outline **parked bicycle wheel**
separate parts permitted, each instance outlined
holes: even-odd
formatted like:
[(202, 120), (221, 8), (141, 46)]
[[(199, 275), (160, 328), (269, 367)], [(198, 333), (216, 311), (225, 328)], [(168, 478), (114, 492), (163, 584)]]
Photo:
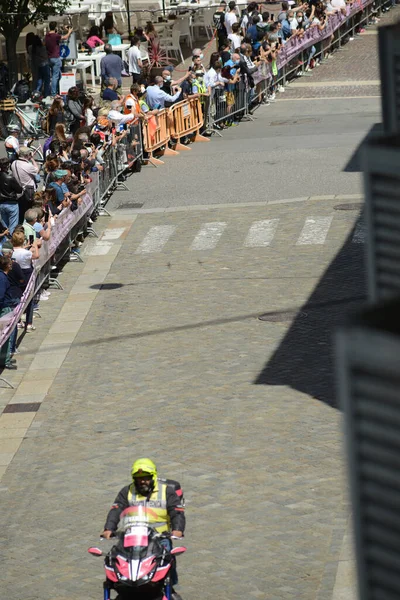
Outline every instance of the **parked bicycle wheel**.
[(1, 114), (0, 117), (0, 138), (2, 139), (6, 139), (8, 136), (8, 131), (6, 125), (4, 121), (3, 114)]
[(4, 111), (2, 116), (2, 120), (4, 125), (6, 129), (6, 138), (9, 134), (9, 133), (8, 129), (10, 125), (18, 125), (20, 128), (22, 134), (23, 130), (23, 125), (21, 120), (19, 116), (13, 112), (9, 111)]

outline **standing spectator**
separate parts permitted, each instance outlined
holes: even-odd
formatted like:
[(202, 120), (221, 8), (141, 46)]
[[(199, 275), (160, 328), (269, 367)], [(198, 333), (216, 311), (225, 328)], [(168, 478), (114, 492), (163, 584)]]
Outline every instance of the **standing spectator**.
[(175, 88), (176, 91), (174, 95), (167, 94), (161, 89), (164, 83), (163, 78), (159, 76), (155, 76), (155, 81), (153, 85), (148, 87), (146, 91), (146, 101), (148, 106), (150, 110), (157, 109), (161, 109), (165, 107), (165, 101), (173, 103), (178, 99), (181, 93), (181, 88), (179, 87)]
[(12, 124), (7, 127), (9, 135), (5, 140), (5, 146), (6, 152), (8, 159), (12, 162), (17, 158), (20, 146), (19, 139), (18, 139), (21, 132), (20, 126), (16, 124)]
[(128, 51), (129, 73), (132, 75), (133, 83), (137, 83), (140, 82), (142, 75), (142, 70), (143, 66), (140, 49), (139, 50), (140, 40), (139, 36), (134, 36), (131, 41), (131, 46)]
[(46, 97), (50, 96), (51, 91), (50, 82), (50, 65), (47, 51), (40, 38), (36, 35), (33, 41), (31, 59), (32, 57), (32, 65), (34, 65), (35, 71), (37, 74), (37, 82), (33, 89), (41, 94), (43, 90), (43, 96)]
[(49, 110), (47, 120), (48, 133), (52, 136), (55, 130), (56, 124), (61, 123), (65, 123), (64, 104), (62, 98), (57, 97), (59, 98), (55, 98)]
[(260, 34), (260, 39), (264, 38), (265, 35), (269, 32), (270, 26), (272, 22), (271, 20), (270, 13), (266, 11), (262, 13), (261, 18), (262, 16), (262, 21), (257, 24), (257, 28)]
[(61, 74), (62, 61), (60, 57), (60, 42), (68, 40), (73, 30), (69, 28), (66, 34), (62, 35), (57, 32), (57, 22), (49, 22), (49, 31), (45, 37), (45, 45), (48, 55), (51, 72), (51, 96), (55, 96), (58, 91), (58, 85)]
[(116, 90), (118, 86), (118, 83), (116, 79), (112, 77), (111, 77), (105, 82), (106, 86), (102, 93), (102, 100), (109, 102), (120, 99), (120, 97)]
[(111, 108), (108, 114), (108, 119), (117, 126), (125, 124), (135, 120), (136, 116), (132, 112), (127, 114), (122, 114), (121, 109), (121, 105), (119, 101), (113, 101), (111, 104)]
[[(6, 300), (5, 305), (9, 307), (12, 311), (20, 303), (23, 293), (25, 279), (21, 267), (15, 260), (11, 259), (13, 248), (11, 241), (8, 241), (3, 245), (2, 250), (3, 256), (10, 258), (12, 265), (11, 269), (7, 275), (10, 286), (6, 294)], [(10, 351), (11, 357), (18, 351), (16, 347), (18, 327), (15, 327), (10, 337)]]
[(94, 105), (94, 101), (93, 97), (87, 97), (84, 99), (83, 106), (83, 113), (85, 118), (85, 122), (86, 126), (91, 127), (92, 127), (96, 120), (93, 110)]
[(233, 0), (231, 0), (228, 5), (229, 10), (230, 11), (225, 14), (225, 22), (224, 20), (226, 31), (228, 35), (232, 33), (232, 24), (237, 23), (236, 6), (236, 2)]
[(79, 99), (79, 91), (77, 87), (73, 86), (68, 90), (67, 97), (67, 106), (69, 111), (72, 115), (73, 119), (70, 125), (70, 131), (73, 135), (81, 125), (81, 121), (85, 121), (85, 117), (83, 113), (83, 107)]
[[(27, 243), (33, 234), (35, 240), (36, 238), (40, 238), (45, 241), (49, 241), (51, 234), (51, 225), (50, 221), (45, 229), (43, 223), (39, 221), (38, 212), (38, 208), (33, 208), (26, 211), (25, 215), (25, 219), (23, 223), (25, 238)], [(41, 218), (42, 220), (44, 213), (42, 210)]]
[(2, 223), (5, 225), (11, 236), (18, 223), (19, 215), (18, 198), (22, 193), (22, 187), (9, 171), (10, 166), (10, 162), (8, 158), (0, 158), (0, 215)]
[(40, 180), (39, 171), (39, 167), (33, 157), (32, 152), (28, 147), (22, 146), (19, 151), (18, 159), (13, 162), (11, 167), (13, 175), (23, 189), (24, 193), (19, 199), (19, 222), (22, 223), (25, 212), (27, 209), (32, 207), (34, 195), (37, 187), (38, 180)]
[(28, 32), (26, 36), (25, 42), (26, 48), (27, 64), (30, 71), (32, 75), (32, 87), (34, 90), (36, 85), (37, 79), (37, 72), (35, 69), (36, 65), (33, 64), (32, 57), (32, 49), (33, 45), (36, 35), (34, 32)]
[(101, 71), (101, 75), (103, 86), (104, 87), (106, 81), (110, 78), (116, 78), (119, 88), (122, 84), (122, 72), (124, 69), (124, 65), (122, 59), (117, 55), (113, 53), (111, 44), (106, 44), (104, 48), (106, 55), (102, 58), (100, 63)]
[(228, 35), (228, 39), (230, 40), (231, 46), (231, 51), (234, 52), (239, 49), (242, 41), (242, 38), (240, 34), (240, 24), (235, 22), (232, 26), (232, 31), (233, 32)]
[[(10, 257), (6, 256), (0, 256), (0, 318), (11, 312), (12, 308), (8, 305), (7, 301), (10, 287), (10, 283), (8, 278), (8, 274), (11, 270), (12, 264)], [(0, 368), (17, 370), (16, 360), (11, 358), (11, 340), (10, 336), (0, 350)]]
[[(33, 265), (32, 260), (35, 260), (39, 258), (39, 249), (41, 241), (34, 238), (33, 243), (30, 243), (28, 247), (25, 247), (25, 237), (24, 233), (18, 231), (13, 234), (11, 241), (14, 249), (12, 257), (21, 267), (24, 277), (24, 283), (26, 287), (33, 271)], [(32, 298), (28, 305), (25, 312), (26, 314), (25, 329), (28, 333), (36, 329), (33, 325), (33, 311), (34, 303)]]
[(104, 36), (107, 37), (107, 45), (119, 45), (122, 43), (121, 36), (120, 32), (118, 31), (114, 21), (112, 10), (106, 13), (105, 18), (100, 26), (104, 29)]
[(126, 95), (124, 103), (124, 114), (139, 114), (140, 110), (138, 98), (137, 93), (137, 84), (132, 84), (130, 90), (130, 94)]
[(222, 42), (226, 39), (227, 35), (225, 24), (225, 20), (226, 4), (225, 0), (221, 0), (220, 4), (217, 9), (213, 16), (213, 23), (217, 38), (217, 48), (219, 52), (221, 50)]
[(151, 21), (147, 21), (145, 29), (145, 34), (149, 42), (152, 43), (158, 36), (158, 35), (153, 23)]

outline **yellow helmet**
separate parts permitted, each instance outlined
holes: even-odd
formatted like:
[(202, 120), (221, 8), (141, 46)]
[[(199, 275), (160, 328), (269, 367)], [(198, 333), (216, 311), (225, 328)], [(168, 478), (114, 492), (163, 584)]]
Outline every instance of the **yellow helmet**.
[(151, 475), (154, 483), (155, 483), (157, 476), (157, 471), (155, 463), (151, 459), (147, 458), (140, 458), (133, 463), (131, 473), (133, 478), (138, 475), (143, 473), (147, 473)]

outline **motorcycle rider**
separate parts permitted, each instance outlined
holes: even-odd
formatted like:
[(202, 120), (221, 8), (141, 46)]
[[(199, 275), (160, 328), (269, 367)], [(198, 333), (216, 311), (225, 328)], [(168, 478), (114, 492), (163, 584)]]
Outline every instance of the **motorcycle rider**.
[[(131, 471), (133, 482), (120, 490), (108, 514), (104, 528), (101, 536), (107, 539), (111, 538), (117, 529), (121, 512), (130, 506), (145, 505), (152, 508), (157, 517), (152, 523), (150, 519), (149, 524), (159, 533), (166, 531), (171, 531), (171, 535), (182, 538), (185, 527), (185, 520), (183, 492), (179, 483), (173, 480), (158, 478), (155, 464), (151, 459), (141, 458), (134, 462)], [(173, 564), (171, 571), (171, 582), (173, 586), (177, 583), (177, 574)], [(169, 550), (173, 547), (168, 537), (160, 540), (163, 545)], [(179, 596), (175, 591), (172, 597), (178, 600)]]

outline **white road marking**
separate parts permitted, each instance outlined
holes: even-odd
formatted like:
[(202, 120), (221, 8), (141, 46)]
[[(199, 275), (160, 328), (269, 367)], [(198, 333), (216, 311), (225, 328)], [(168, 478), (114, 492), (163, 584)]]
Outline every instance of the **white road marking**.
[(87, 255), (92, 256), (100, 256), (108, 254), (113, 245), (113, 243), (111, 242), (99, 240), (100, 241), (97, 241), (95, 245), (86, 252)]
[(155, 226), (150, 229), (136, 250), (136, 254), (145, 253), (149, 253), (160, 252), (171, 236), (175, 232), (176, 227), (171, 225), (166, 225), (162, 226)]
[(364, 221), (359, 221), (356, 226), (352, 239), (352, 243), (360, 244), (364, 244), (366, 240), (366, 226)]
[(201, 228), (194, 239), (190, 247), (190, 250), (205, 250), (212, 249), (216, 246), (226, 227), (228, 223), (222, 222), (214, 222), (210, 223), (205, 223)]
[(303, 229), (296, 243), (298, 245), (305, 245), (324, 244), (328, 232), (332, 221), (333, 217), (308, 217), (305, 222)]
[(101, 239), (104, 240), (115, 240), (119, 238), (125, 232), (126, 228), (110, 228), (105, 230), (103, 234)]
[(270, 245), (274, 237), (279, 221), (279, 219), (271, 219), (267, 220), (256, 221), (251, 225), (244, 243), (244, 247), (261, 247)]

